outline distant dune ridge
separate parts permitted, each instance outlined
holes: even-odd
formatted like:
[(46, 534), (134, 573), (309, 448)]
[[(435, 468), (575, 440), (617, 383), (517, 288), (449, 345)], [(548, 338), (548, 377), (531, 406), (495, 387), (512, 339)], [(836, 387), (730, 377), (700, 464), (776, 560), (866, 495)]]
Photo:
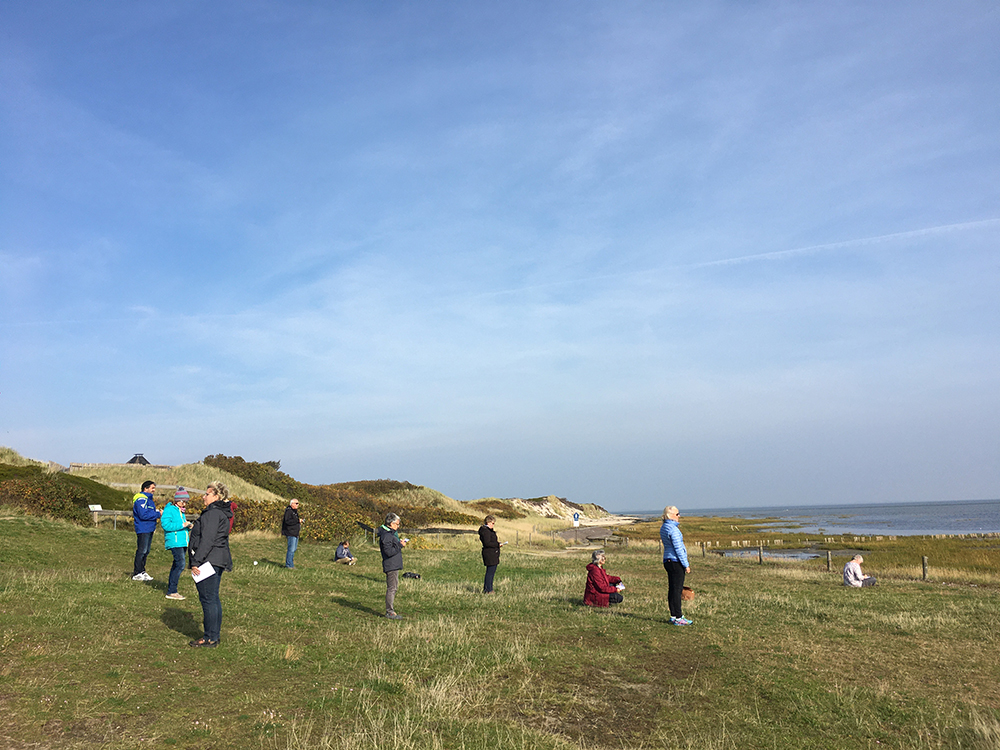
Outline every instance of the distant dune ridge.
[[(612, 515), (597, 504), (577, 504), (553, 495), (531, 498), (502, 498), (490, 497), (464, 501), (456, 500), (436, 490), (419, 485), (388, 480), (365, 480), (333, 484), (328, 486), (363, 492), (376, 497), (383, 503), (403, 508), (433, 508), (479, 518), (491, 512), (514, 512), (520, 516), (535, 516), (572, 521), (575, 514), (579, 514), (581, 522), (592, 523)], [(68, 470), (54, 463), (26, 458), (13, 449), (0, 446), (0, 463), (11, 465), (40, 465), (53, 472), (62, 472), (85, 477), (115, 488), (138, 488), (143, 480), (151, 479), (164, 488), (171, 486), (198, 488), (215, 479), (222, 479), (236, 495), (270, 505), (284, 505), (289, 499), (224, 470), (201, 462), (177, 465), (146, 465), (131, 463), (71, 463)]]

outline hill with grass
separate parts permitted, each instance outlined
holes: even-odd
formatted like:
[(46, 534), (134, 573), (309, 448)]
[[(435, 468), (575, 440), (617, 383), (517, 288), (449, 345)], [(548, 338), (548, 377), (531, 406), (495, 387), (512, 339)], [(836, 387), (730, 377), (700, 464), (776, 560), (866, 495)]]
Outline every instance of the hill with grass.
[[(200, 489), (216, 479), (228, 485), (237, 509), (234, 531), (277, 531), (283, 507), (294, 497), (303, 501), (310, 522), (303, 528), (303, 539), (323, 541), (349, 537), (378, 525), (389, 511), (403, 514), (407, 529), (448, 526), (476, 527), (488, 512), (505, 519), (528, 518), (571, 520), (576, 512), (583, 518), (602, 518), (609, 515), (601, 506), (576, 504), (554, 495), (535, 498), (489, 498), (460, 502), (434, 489), (404, 481), (384, 479), (313, 485), (301, 482), (282, 471), (280, 461), (246, 461), (242, 456), (208, 455), (200, 462), (170, 466), (72, 463), (68, 469), (22, 456), (11, 448), (0, 448), (0, 464), (21, 473), (0, 478), (22, 480), (30, 476), (34, 483), (30, 491), (21, 485), (5, 487), (0, 480), (0, 502), (8, 501), (33, 513), (32, 507), (60, 517), (55, 506), (67, 508), (67, 517), (84, 523), (87, 504), (99, 504), (106, 509), (127, 510), (142, 481), (153, 480), (158, 486), (155, 499), (161, 507), (179, 485), (192, 491), (191, 512), (200, 510)], [(73, 486), (76, 499), (42, 503), (43, 494), (58, 495), (54, 487)]]

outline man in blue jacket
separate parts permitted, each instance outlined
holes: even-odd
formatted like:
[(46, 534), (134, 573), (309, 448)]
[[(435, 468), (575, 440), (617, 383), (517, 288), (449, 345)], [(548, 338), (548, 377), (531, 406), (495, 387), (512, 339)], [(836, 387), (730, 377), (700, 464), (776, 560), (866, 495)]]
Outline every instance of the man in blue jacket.
[(150, 550), (153, 533), (161, 514), (156, 508), (152, 498), (157, 485), (152, 481), (148, 480), (141, 485), (141, 491), (135, 494), (133, 501), (133, 515), (134, 529), (137, 536), (137, 546), (134, 561), (133, 581), (150, 581), (154, 579), (145, 572), (146, 560)]

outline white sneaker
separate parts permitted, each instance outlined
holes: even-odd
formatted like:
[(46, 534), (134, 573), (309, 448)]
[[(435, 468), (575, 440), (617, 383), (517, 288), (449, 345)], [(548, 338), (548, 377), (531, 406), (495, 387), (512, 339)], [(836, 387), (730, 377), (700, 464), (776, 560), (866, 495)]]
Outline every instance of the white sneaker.
[(155, 579), (152, 579), (154, 578), (144, 571), (140, 574), (143, 576), (142, 580), (145, 581), (151, 581)]
[(184, 600), (187, 598), (177, 593), (173, 593), (171, 594), (167, 594), (164, 598), (168, 599), (180, 601), (180, 600)]
[(135, 575), (132, 578), (133, 581), (143, 581), (147, 580), (143, 577), (145, 573), (140, 573)]

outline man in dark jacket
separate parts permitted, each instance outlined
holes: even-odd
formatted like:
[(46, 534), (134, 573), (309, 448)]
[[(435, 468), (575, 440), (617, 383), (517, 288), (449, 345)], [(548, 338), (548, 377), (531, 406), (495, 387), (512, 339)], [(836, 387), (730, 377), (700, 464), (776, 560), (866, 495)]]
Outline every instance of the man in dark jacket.
[(294, 555), (297, 549), (301, 525), (298, 511), (299, 505), (299, 499), (292, 499), (284, 512), (281, 531), (282, 535), (286, 537), (287, 542), (285, 568), (294, 568)]
[(400, 517), (393, 512), (386, 515), (385, 523), (378, 529), (379, 544), (383, 562), (383, 570), (386, 576), (387, 588), (385, 601), (386, 605), (386, 618), (399, 621), (403, 617), (394, 611), (394, 598), (398, 587), (399, 571), (403, 568), (402, 548), (406, 546), (408, 539), (401, 539), (397, 533), (401, 523)]
[(132, 580), (137, 581), (150, 581), (154, 579), (145, 572), (146, 561), (151, 547), (152, 537), (161, 514), (156, 508), (153, 500), (156, 484), (150, 480), (146, 480), (141, 486), (141, 491), (133, 496), (133, 520), (137, 541)]
[[(206, 490), (203, 499), (206, 508), (195, 522), (191, 532), (189, 548), (189, 559), (191, 572), (195, 580), (203, 610), (204, 634), (202, 638), (189, 642), (190, 647), (216, 647), (220, 639), (222, 616), (222, 607), (219, 595), (221, 578), (224, 571), (232, 571), (232, 559), (229, 547), (229, 530), (231, 514), (228, 489), (222, 482), (211, 482)], [(200, 577), (209, 570), (209, 563), (212, 569), (208, 576)]]

